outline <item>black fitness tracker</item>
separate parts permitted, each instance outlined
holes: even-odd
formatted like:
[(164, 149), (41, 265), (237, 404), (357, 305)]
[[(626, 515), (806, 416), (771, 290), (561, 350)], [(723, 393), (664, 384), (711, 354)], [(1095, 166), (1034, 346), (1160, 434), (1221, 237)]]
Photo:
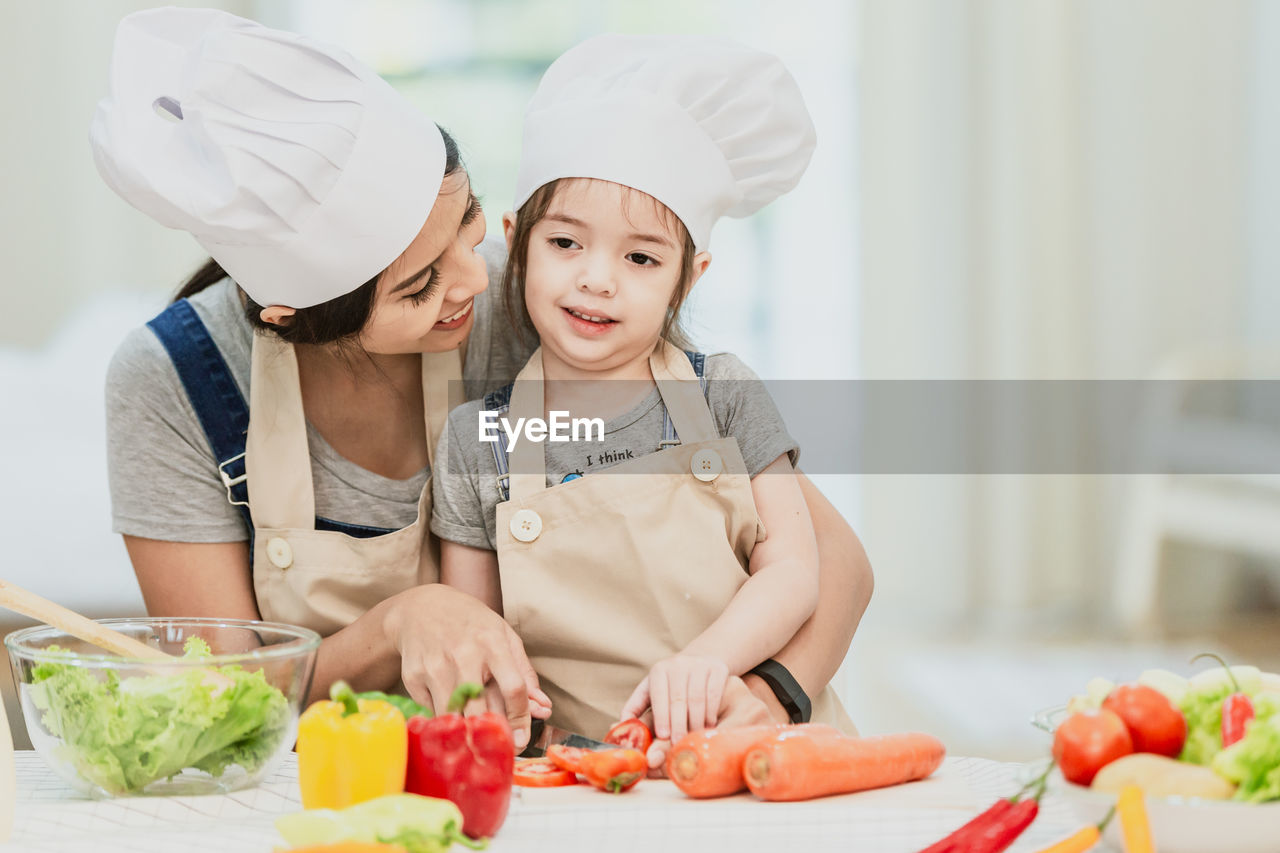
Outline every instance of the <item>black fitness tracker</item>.
[(768, 659), (749, 671), (759, 676), (771, 689), (783, 707), (788, 713), (792, 723), (803, 723), (811, 721), (812, 705), (810, 699), (786, 667), (774, 659)]

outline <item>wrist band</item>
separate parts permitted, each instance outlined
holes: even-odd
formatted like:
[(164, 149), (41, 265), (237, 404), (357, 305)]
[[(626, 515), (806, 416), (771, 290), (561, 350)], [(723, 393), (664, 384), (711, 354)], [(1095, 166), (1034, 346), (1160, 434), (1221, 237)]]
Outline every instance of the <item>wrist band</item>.
[(769, 659), (751, 669), (750, 673), (758, 675), (771, 689), (783, 707), (787, 711), (792, 723), (810, 722), (812, 707), (810, 699), (786, 667), (774, 659)]

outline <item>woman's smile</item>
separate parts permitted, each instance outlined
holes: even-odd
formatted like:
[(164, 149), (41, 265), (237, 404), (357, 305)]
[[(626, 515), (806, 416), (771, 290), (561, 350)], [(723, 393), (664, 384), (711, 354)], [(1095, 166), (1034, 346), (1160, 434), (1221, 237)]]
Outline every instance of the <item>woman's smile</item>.
[(473, 308), (475, 299), (471, 299), (459, 310), (455, 313), (447, 317), (441, 319), (434, 324), (433, 330), (452, 330), (458, 328), (465, 323)]

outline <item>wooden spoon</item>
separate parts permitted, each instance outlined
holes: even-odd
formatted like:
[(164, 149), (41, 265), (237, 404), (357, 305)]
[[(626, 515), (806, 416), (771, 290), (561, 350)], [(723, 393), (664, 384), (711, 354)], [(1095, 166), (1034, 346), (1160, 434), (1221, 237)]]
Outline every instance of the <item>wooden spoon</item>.
[[(78, 613), (4, 580), (0, 580), (0, 606), (22, 614), (59, 629), (65, 633), (95, 645), (113, 654), (129, 658), (170, 662), (180, 659), (161, 650), (105, 626)], [(224, 689), (232, 684), (231, 678), (209, 669), (204, 676), (204, 681), (217, 690)]]

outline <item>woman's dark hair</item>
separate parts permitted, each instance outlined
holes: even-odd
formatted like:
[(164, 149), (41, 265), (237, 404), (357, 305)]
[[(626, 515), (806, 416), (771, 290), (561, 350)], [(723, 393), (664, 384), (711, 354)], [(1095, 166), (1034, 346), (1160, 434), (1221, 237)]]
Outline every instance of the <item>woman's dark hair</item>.
[[(286, 325), (275, 325), (264, 322), (260, 315), (264, 308), (245, 295), (245, 317), (255, 329), (273, 332), (286, 342), (294, 344), (324, 344), (353, 338), (364, 328), (372, 311), (379, 273), (353, 291), (317, 305), (297, 310)], [(182, 284), (173, 301), (189, 297), (226, 278), (227, 274), (212, 257), (199, 268)], [(447, 131), (440, 127), (446, 155), (444, 175), (448, 176), (463, 168), (457, 144)]]
[[(545, 217), (561, 181), (554, 180), (536, 189), (516, 213), (516, 220), (502, 280), (502, 299), (508, 318), (520, 337), (528, 343), (536, 334), (525, 302), (525, 279), (530, 235), (533, 227)], [(683, 236), (678, 283), (668, 308), (660, 336), (678, 347), (687, 350), (693, 347), (680, 321), (680, 309), (691, 287), (696, 249), (688, 230), (669, 208), (651, 197), (644, 196), (655, 205), (659, 214), (672, 229)], [(644, 195), (634, 190), (629, 195), (628, 200)]]

